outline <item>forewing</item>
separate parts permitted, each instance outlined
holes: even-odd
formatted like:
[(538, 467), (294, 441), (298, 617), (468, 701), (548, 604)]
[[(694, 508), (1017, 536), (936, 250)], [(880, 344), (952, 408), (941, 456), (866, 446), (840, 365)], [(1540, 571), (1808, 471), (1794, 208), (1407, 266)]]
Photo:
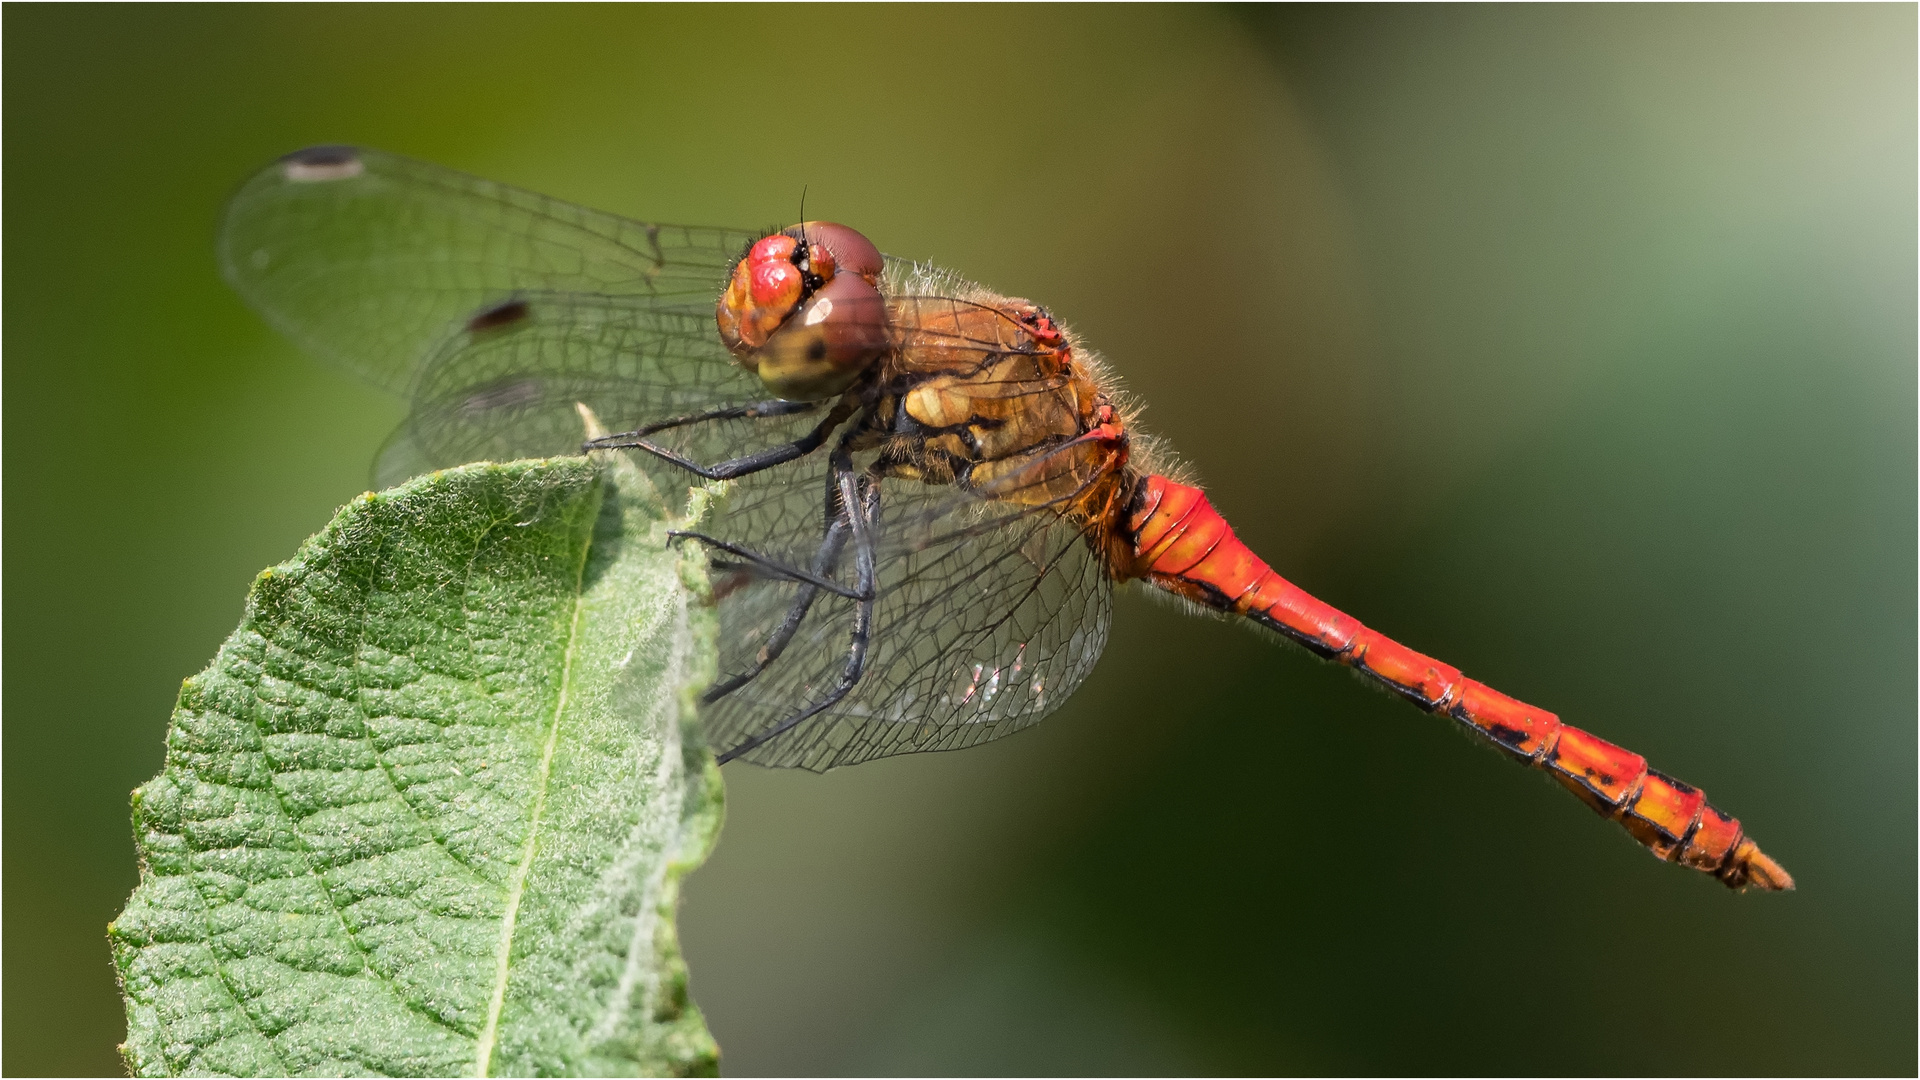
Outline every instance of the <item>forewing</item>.
[[(841, 702), (742, 756), (758, 764), (822, 770), (895, 754), (967, 747), (1030, 726), (1063, 702), (1089, 673), (1105, 643), (1110, 613), (1111, 584), (1079, 528), (1053, 510), (972, 496), (954, 489), (888, 479), (883, 483), (877, 559), (878, 591), (864, 676)], [(821, 592), (793, 642), (762, 674), (705, 710), (709, 742), (718, 752), (740, 745), (828, 694), (845, 670), (851, 642), (854, 600)], [(722, 602), (722, 677), (752, 668), (771, 632), (790, 612), (801, 585), (749, 577), (743, 570)], [(840, 558), (834, 577), (852, 582), (852, 554)]]
[[(286, 157), (248, 182), (229, 204), (218, 249), (226, 278), (281, 331), (318, 356), (410, 398), (413, 410), (380, 457), (381, 482), (470, 461), (577, 452), (584, 433), (578, 404), (615, 432), (762, 400), (767, 391), (718, 344), (711, 308), (732, 263), (755, 233), (639, 223), (379, 151), (321, 147)], [(1091, 668), (1105, 642), (1111, 586), (1077, 527), (1050, 509), (888, 478), (875, 531), (878, 592), (863, 678), (838, 704), (746, 756), (758, 763), (824, 769), (886, 755), (973, 745), (1031, 724), (1062, 702)], [(844, 672), (851, 643), (852, 600), (821, 591), (784, 652), (758, 677), (706, 709), (709, 739), (719, 750), (738, 745), (821, 698)], [(805, 567), (817, 560), (831, 514), (829, 454), (825, 451), (736, 481), (711, 529), (777, 563)], [(958, 372), (1033, 347), (1023, 328), (975, 303), (939, 293), (895, 297), (895, 346)], [(792, 615), (799, 585), (724, 555), (715, 558), (724, 676), (753, 667), (772, 627)], [(798, 438), (825, 418), (825, 407), (804, 414), (706, 419), (651, 434), (653, 441), (708, 464)], [(657, 483), (685, 489), (691, 474), (634, 451)], [(851, 582), (849, 551), (824, 571)]]
[[(428, 356), (417, 378), (412, 411), (381, 452), (374, 479), (383, 487), (424, 472), (477, 460), (505, 460), (580, 452), (585, 433), (577, 405), (587, 405), (609, 431), (618, 432), (763, 400), (768, 393), (755, 376), (739, 367), (717, 340), (710, 309), (666, 307), (643, 298), (574, 293), (526, 293), (466, 317)], [(650, 436), (653, 441), (706, 464), (792, 439), (818, 422), (816, 414), (798, 416), (715, 419), (677, 425)], [(638, 452), (634, 456), (666, 491), (698, 482), (694, 474)], [(784, 487), (786, 476), (768, 479)]]
[(246, 182), (227, 206), (217, 250), (227, 281), (285, 335), (316, 355), (395, 392), (406, 393), (435, 343), (479, 309), (524, 292), (575, 292), (641, 298), (646, 305), (711, 308), (731, 263), (754, 237), (745, 231), (641, 223), (399, 156), (361, 148), (318, 147), (287, 156)]

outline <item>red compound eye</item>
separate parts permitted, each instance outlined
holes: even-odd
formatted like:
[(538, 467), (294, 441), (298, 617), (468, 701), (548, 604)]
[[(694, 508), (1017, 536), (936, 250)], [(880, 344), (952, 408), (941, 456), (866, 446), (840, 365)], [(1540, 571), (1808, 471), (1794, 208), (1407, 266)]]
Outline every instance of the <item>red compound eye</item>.
[[(856, 274), (876, 286), (884, 269), (884, 258), (872, 242), (855, 229), (834, 222), (810, 221), (788, 228), (782, 235), (793, 237), (803, 236), (811, 247), (823, 248), (831, 256), (833, 267)], [(831, 273), (821, 275), (831, 278)]]
[[(805, 222), (756, 241), (737, 265), (715, 312), (723, 343), (747, 366), (759, 372), (772, 390), (784, 397), (816, 397), (840, 391), (886, 349), (885, 306), (877, 288), (884, 270), (884, 257), (859, 231), (833, 222)], [(768, 348), (778, 338), (779, 349)]]
[(745, 259), (748, 263), (759, 263), (777, 260), (789, 260), (798, 243), (790, 236), (782, 233), (767, 236), (756, 242), (750, 249)]
[(801, 270), (783, 259), (749, 264), (749, 294), (755, 307), (789, 310), (801, 299), (804, 284)]
[(776, 233), (756, 241), (733, 270), (729, 283), (716, 308), (716, 318), (723, 341), (735, 355), (745, 358), (761, 346), (807, 296), (807, 275), (793, 262), (800, 245), (793, 237)]
[(796, 316), (783, 325), (753, 357), (758, 375), (771, 392), (786, 400), (821, 400), (843, 392), (888, 349), (889, 339), (885, 301), (876, 288), (854, 273), (843, 273), (821, 287), (803, 305)]

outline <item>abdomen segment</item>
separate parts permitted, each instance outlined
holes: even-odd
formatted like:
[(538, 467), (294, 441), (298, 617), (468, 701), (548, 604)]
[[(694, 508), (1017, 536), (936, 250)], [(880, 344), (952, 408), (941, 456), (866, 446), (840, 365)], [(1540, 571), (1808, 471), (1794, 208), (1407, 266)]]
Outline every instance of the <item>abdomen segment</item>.
[(1355, 668), (1429, 712), (1451, 716), (1526, 764), (1545, 770), (1604, 817), (1615, 820), (1658, 857), (1710, 873), (1729, 886), (1780, 890), (1793, 888), (1791, 876), (1743, 835), (1739, 822), (1711, 805), (1700, 790), (1650, 768), (1643, 757), (1560, 721), (1553, 713), (1525, 704), (1462, 675), (1460, 671), (1383, 636), (1287, 582), (1248, 549), (1198, 489), (1155, 474), (1144, 479), (1140, 499), (1129, 520), (1136, 563), (1132, 572), (1155, 586), (1216, 609), (1244, 615), (1299, 642), (1317, 654)]

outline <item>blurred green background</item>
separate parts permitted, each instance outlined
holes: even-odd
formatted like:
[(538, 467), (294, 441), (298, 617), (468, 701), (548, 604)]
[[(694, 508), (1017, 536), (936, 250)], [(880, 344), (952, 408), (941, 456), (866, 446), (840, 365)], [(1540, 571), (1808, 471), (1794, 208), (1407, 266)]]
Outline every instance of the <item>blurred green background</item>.
[(885, 761), (821, 777), (728, 767), (730, 818), (716, 857), (690, 881), (682, 922), (694, 987), (733, 1073), (1905, 1073), (1916, 1061), (1916, 8), (1776, 6), (1467, 8), (8, 7), (4, 14), (4, 975), (7, 1073), (113, 1073), (123, 1025), (103, 930), (136, 881), (126, 796), (158, 769), (172, 696), (238, 621), (247, 584), (355, 495), (398, 407), (278, 341), (216, 278), (211, 236), (225, 194), (275, 154), (321, 140), (375, 144), (609, 210), (673, 221), (750, 226), (790, 219), (805, 184), (809, 211), (1049, 306), (1101, 346), (1248, 541), (1291, 578), (1376, 626), (1700, 783), (1799, 878), (1794, 895), (1732, 895), (1704, 876), (1660, 865), (1551, 784), (1298, 651), (1127, 593), (1104, 662), (1070, 704), (1032, 733), (964, 753)]

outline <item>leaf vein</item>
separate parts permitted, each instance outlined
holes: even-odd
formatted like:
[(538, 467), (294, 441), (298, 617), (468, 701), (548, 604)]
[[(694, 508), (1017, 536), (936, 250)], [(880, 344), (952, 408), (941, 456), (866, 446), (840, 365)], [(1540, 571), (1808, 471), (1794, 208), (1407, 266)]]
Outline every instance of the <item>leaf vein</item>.
[[(300, 826), (302, 819), (289, 808), (277, 783), (279, 773), (268, 756), (270, 780), (266, 787), (284, 818), (297, 845), (305, 872), (318, 886), (348, 943), (358, 955), (363, 969), (389, 990), (404, 1009), (422, 1017), (435, 1026), (458, 1035), (465, 1035), (458, 1028), (412, 999), (393, 976), (379, 967), (347, 918), (324, 874), (316, 868), (313, 850)], [(372, 559), (361, 591), (363, 598), (374, 591), (378, 568), (388, 552), (389, 542), (384, 536)], [(363, 599), (360, 616), (355, 629), (352, 667), (358, 669), (366, 635), (366, 605)], [(254, 729), (264, 756), (270, 740), (257, 715), (248, 710), (247, 721)], [(362, 737), (366, 739), (364, 717), (356, 701), (349, 701), (361, 718)], [(361, 861), (351, 858), (340, 865)]]
[(591, 549), (592, 533), (589, 528), (582, 540), (576, 567), (572, 614), (558, 692), (537, 775), (534, 804), (520, 862), (512, 872), (496, 958), (496, 975), (485, 1024), (479, 1037), (475, 1058), (475, 1076), (488, 1076), (510, 973), (511, 950), (519, 908), (538, 845), (550, 780), (552, 762), (557, 747), (561, 721), (567, 708), (585, 613), (584, 579)]

